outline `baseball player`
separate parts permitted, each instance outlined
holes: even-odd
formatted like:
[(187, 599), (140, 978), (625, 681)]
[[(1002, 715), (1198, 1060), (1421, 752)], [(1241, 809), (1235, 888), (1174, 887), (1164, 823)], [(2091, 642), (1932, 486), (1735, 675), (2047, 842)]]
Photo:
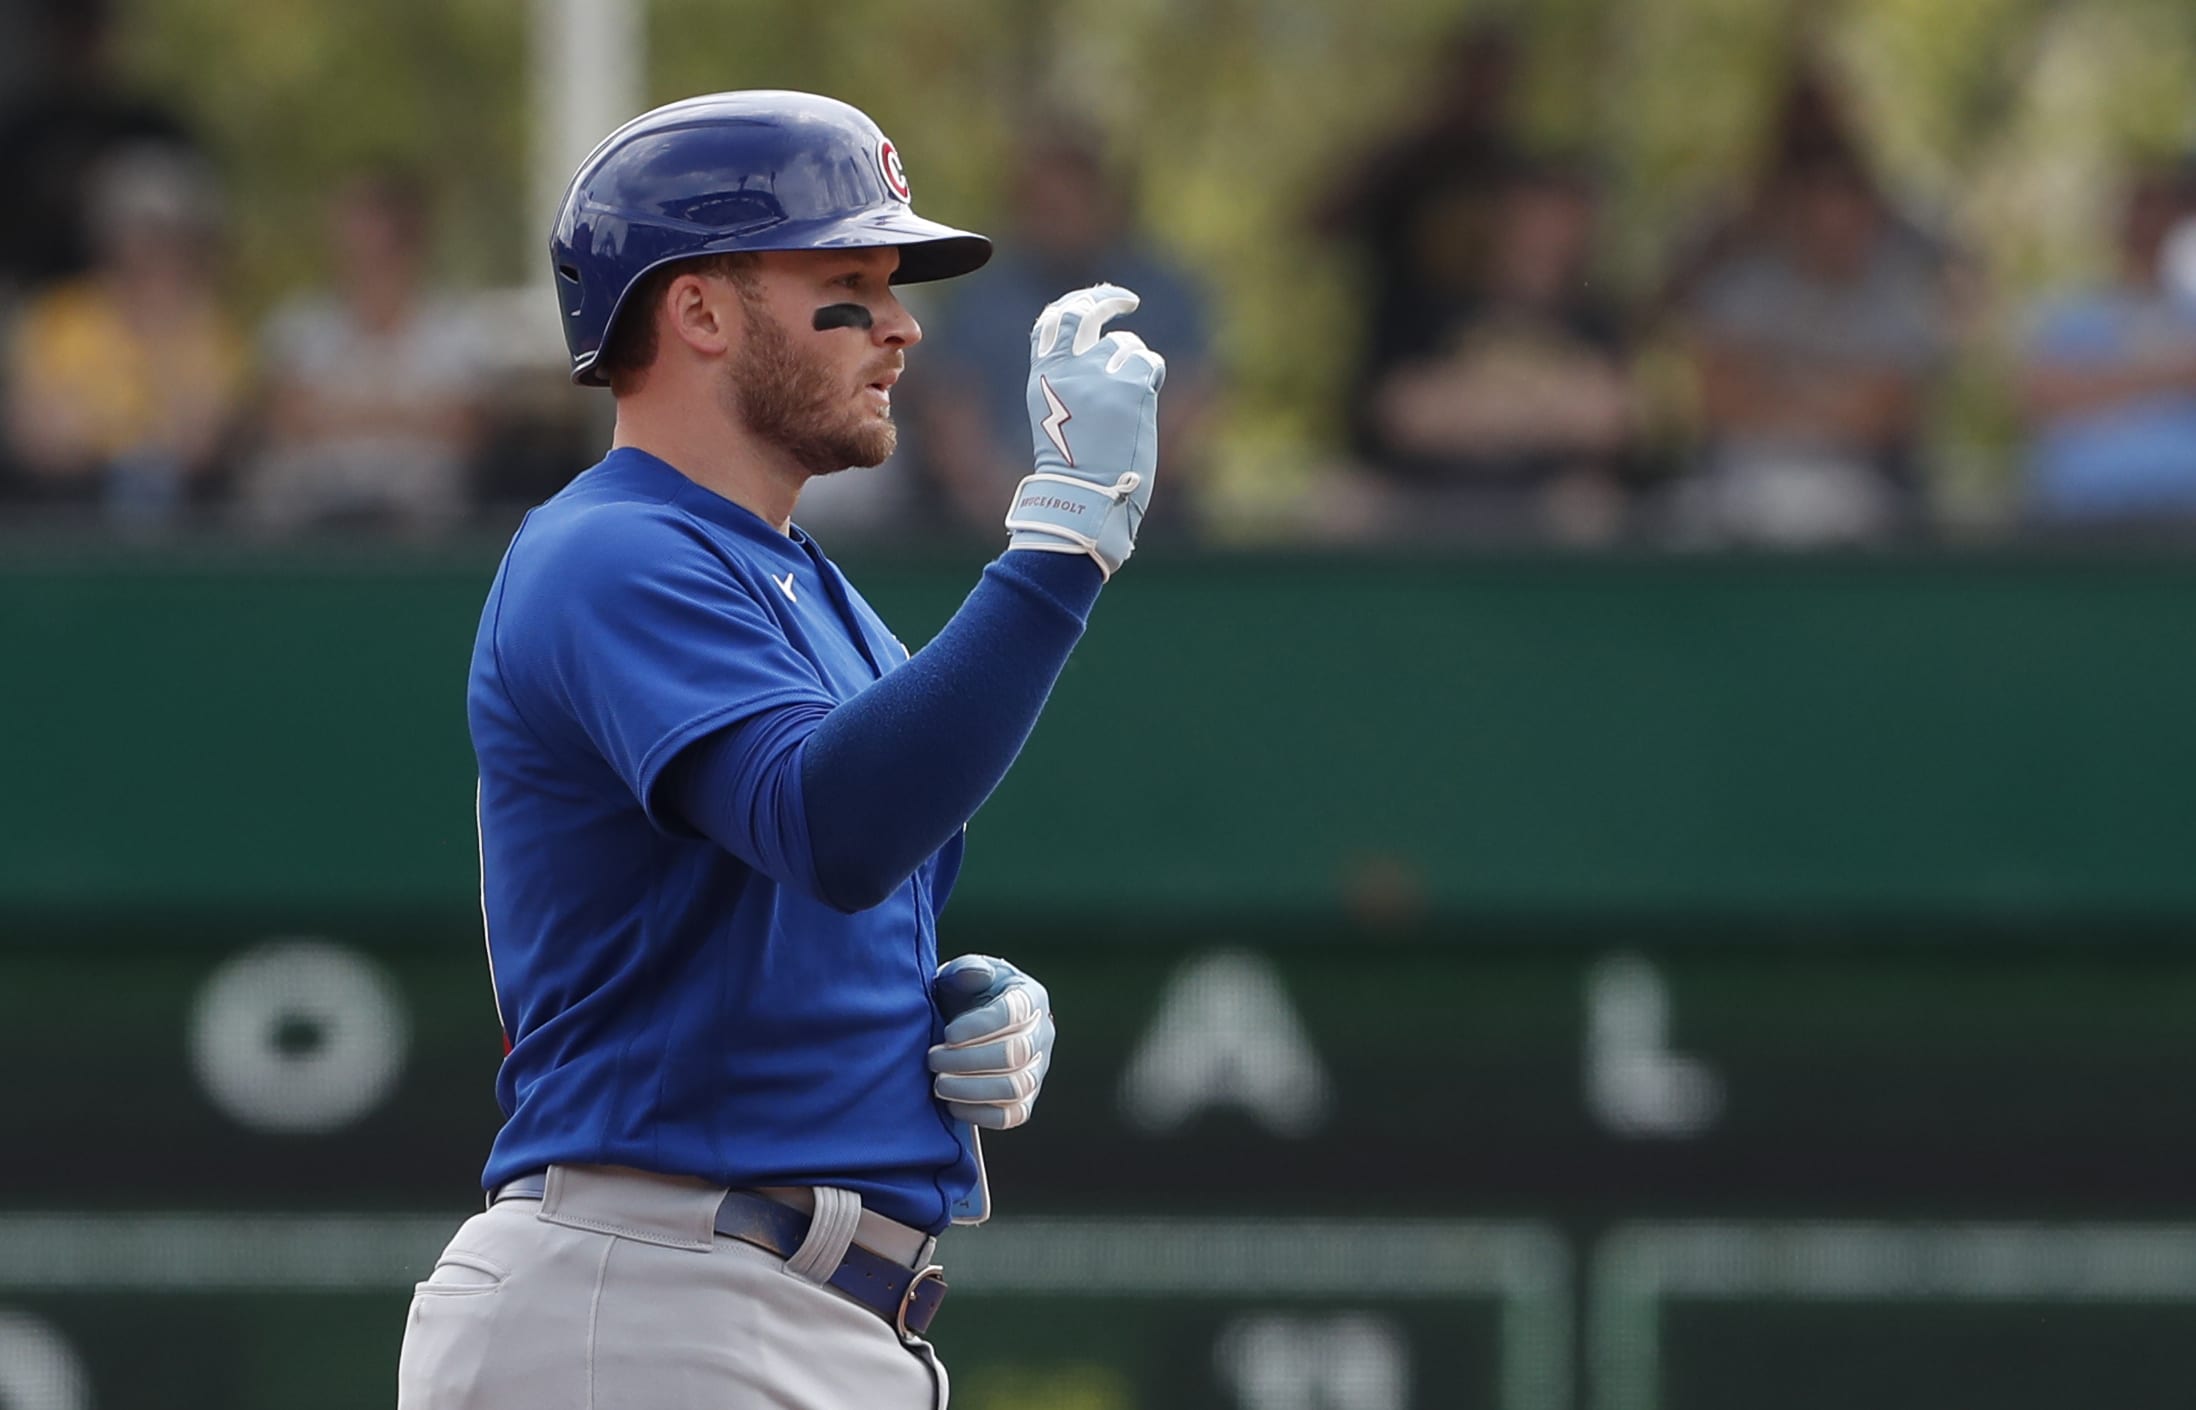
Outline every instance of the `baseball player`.
[(932, 1258), (940, 1231), (988, 1212), (978, 1131), (1026, 1121), (1048, 1069), (1054, 1032), (1045, 988), (1003, 960), (969, 955), (939, 966), (936, 924), (961, 864), (963, 827), (1014, 761), (1105, 582), (1128, 557), (1153, 484), (1160, 358), (1105, 322), (1136, 307), (1133, 293), (1106, 285), (1063, 296), (1036, 319), (1030, 392), (1035, 467), (1006, 508), (1007, 545), (936, 640), (911, 657), (791, 515), (810, 477), (882, 462), (893, 448), (892, 390), (921, 334), (894, 287), (973, 271), (991, 252), (986, 238), (917, 217), (894, 145), (856, 108), (791, 91), (692, 98), (635, 118), (589, 155), (566, 192), (552, 242), (553, 273), (576, 382), (611, 389), (618, 416), (610, 454), (529, 516), (509, 547), (484, 609), (469, 685), (491, 977), (508, 1050), (497, 1084), (506, 1117), (483, 1174), (490, 1206), (458, 1232), (412, 1301), (400, 1364), (399, 1410), (877, 1410), (946, 1404), (946, 1378), (924, 1339), (947, 1286)]

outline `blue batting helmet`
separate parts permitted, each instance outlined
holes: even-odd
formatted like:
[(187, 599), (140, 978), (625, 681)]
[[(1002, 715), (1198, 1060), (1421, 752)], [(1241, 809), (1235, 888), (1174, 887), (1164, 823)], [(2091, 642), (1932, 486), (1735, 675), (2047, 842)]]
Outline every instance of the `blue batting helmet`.
[(894, 283), (936, 280), (970, 272), (989, 260), (989, 239), (915, 216), (897, 150), (865, 113), (838, 100), (792, 91), (737, 91), (690, 98), (642, 114), (609, 135), (581, 165), (564, 195), (550, 242), (555, 281), (575, 383), (608, 385), (594, 365), (631, 290), (649, 271), (676, 260), (732, 252), (893, 246), (902, 252)]

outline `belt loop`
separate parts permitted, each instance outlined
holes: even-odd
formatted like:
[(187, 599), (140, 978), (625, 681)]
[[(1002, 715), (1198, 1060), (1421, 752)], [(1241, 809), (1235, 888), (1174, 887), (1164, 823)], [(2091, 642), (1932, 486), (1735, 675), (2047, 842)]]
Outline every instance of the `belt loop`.
[(826, 1284), (845, 1256), (856, 1230), (861, 1214), (861, 1199), (854, 1192), (833, 1187), (818, 1186), (813, 1191), (815, 1202), (809, 1229), (800, 1247), (784, 1264), (787, 1272), (819, 1286)]

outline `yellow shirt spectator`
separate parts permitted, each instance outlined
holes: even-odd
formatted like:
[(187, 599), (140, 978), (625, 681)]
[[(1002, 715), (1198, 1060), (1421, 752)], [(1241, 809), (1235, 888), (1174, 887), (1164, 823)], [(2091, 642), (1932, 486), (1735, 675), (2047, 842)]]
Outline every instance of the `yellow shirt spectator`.
[(204, 471), (241, 396), (245, 369), (245, 345), (207, 290), (172, 284), (129, 287), (112, 277), (88, 279), (55, 288), (26, 305), (16, 325), (10, 348), (10, 428), (18, 457), (33, 477), (55, 481), (95, 479), (122, 461), (158, 465), (180, 480)]

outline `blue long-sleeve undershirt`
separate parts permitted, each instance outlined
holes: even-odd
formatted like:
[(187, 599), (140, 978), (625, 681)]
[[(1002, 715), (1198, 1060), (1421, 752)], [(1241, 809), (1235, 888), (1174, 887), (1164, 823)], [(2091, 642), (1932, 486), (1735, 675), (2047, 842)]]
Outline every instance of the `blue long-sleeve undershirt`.
[(681, 752), (666, 780), (666, 796), (689, 825), (733, 852), (781, 859), (782, 882), (809, 882), (818, 898), (840, 910), (861, 910), (883, 902), (972, 816), (1001, 781), (1025, 742), (1084, 627), (1104, 581), (1097, 565), (1085, 555), (1022, 551), (1001, 554), (939, 635), (900, 667), (826, 712), (811, 706), (765, 711), (696, 741)]

